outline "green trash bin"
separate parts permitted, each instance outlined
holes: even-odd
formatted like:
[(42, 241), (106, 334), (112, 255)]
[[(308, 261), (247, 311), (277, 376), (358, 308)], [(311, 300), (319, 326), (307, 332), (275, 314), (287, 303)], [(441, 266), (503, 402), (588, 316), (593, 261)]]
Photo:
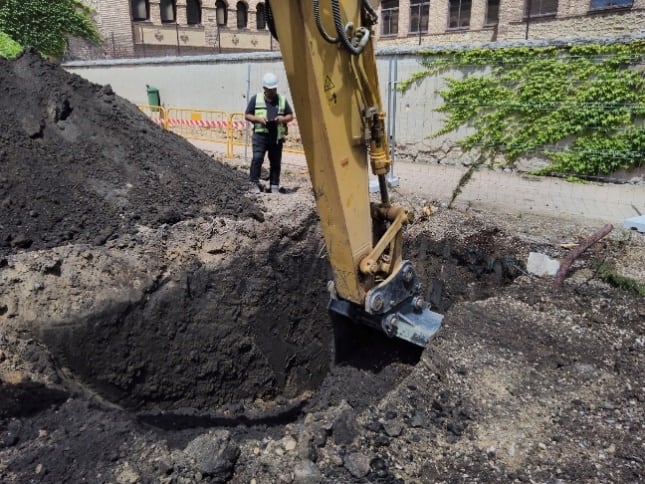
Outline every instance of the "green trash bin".
[(146, 85), (148, 101), (149, 106), (157, 107), (161, 106), (159, 90), (155, 87), (148, 85)]

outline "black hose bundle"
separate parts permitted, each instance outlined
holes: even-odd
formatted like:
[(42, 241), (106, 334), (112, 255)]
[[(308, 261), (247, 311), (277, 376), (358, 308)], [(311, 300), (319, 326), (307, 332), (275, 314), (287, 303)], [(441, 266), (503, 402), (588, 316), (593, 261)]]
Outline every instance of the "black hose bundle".
[(274, 16), (273, 18), (272, 10), (270, 4), (270, 0), (266, 0), (265, 18), (267, 22), (268, 27), (271, 34), (276, 41), (278, 41), (278, 38), (277, 33), (275, 29)]

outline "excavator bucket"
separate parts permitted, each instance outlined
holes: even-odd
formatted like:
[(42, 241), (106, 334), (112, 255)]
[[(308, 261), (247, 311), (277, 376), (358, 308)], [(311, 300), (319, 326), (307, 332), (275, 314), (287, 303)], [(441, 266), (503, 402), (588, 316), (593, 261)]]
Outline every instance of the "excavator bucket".
[[(391, 338), (398, 338), (421, 347), (425, 347), (439, 330), (444, 316), (431, 310), (428, 305), (419, 294), (420, 285), (410, 262), (404, 261), (401, 269), (385, 281), (368, 292), (364, 308), (345, 300), (336, 298), (332, 290), (328, 308), (335, 324), (347, 324), (347, 320), (365, 325), (381, 331)], [(341, 328), (337, 328), (336, 334), (343, 332)]]

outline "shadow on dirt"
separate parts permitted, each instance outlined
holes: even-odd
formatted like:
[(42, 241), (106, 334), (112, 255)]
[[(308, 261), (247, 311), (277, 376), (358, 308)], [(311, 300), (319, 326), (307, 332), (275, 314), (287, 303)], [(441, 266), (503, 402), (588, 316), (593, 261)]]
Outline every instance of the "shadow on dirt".
[(499, 293), (501, 287), (509, 286), (518, 276), (525, 274), (525, 269), (518, 253), (527, 249), (513, 246), (514, 241), (509, 242), (501, 232), (488, 230), (470, 237), (462, 242), (449, 239), (433, 240), (430, 236), (423, 234), (418, 236), (414, 246), (410, 248), (409, 255), (421, 280), (426, 283), (422, 293), (433, 309), (440, 313), (446, 313), (455, 302), (466, 300), (472, 301), (485, 299)]
[[(232, 427), (242, 426), (247, 427), (270, 426), (283, 425), (295, 421), (301, 414), (305, 402), (301, 401), (294, 405), (287, 405), (285, 409), (272, 412), (265, 412), (261, 415), (236, 415), (228, 416), (211, 413), (193, 414), (176, 412), (155, 414), (142, 414), (137, 417), (140, 422), (165, 430), (179, 430), (195, 428)], [(239, 411), (243, 413), (244, 407), (239, 405)]]
[(66, 392), (61, 390), (49, 388), (41, 383), (29, 381), (13, 384), (0, 381), (0, 418), (16, 417), (27, 417), (60, 404), (64, 402), (70, 395)]
[(339, 316), (334, 316), (334, 360), (337, 365), (349, 365), (361, 370), (378, 373), (391, 364), (398, 363), (414, 366), (420, 359), (423, 348), (396, 338), (390, 338), (381, 331), (354, 323)]

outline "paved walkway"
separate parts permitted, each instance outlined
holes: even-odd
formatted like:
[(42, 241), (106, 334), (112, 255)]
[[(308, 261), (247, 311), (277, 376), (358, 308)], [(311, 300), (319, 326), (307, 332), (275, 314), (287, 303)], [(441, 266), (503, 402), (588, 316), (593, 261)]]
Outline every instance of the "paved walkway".
[[(560, 179), (512, 174), (483, 169), (475, 173), (454, 202), (454, 206), (496, 210), (508, 214), (533, 213), (543, 215), (583, 218), (594, 224), (612, 223), (616, 228), (622, 227), (625, 219), (645, 214), (645, 185), (586, 183), (571, 183)], [(455, 188), (466, 169), (462, 167), (401, 162), (395, 161), (389, 177), (397, 183), (400, 194), (412, 194), (427, 196), (427, 200), (449, 201)], [(283, 156), (283, 168), (291, 166), (306, 169), (305, 155), (285, 152)], [(224, 145), (195, 141), (195, 145), (208, 152), (215, 153), (225, 153)], [(236, 147), (236, 156), (250, 163), (251, 148)]]

